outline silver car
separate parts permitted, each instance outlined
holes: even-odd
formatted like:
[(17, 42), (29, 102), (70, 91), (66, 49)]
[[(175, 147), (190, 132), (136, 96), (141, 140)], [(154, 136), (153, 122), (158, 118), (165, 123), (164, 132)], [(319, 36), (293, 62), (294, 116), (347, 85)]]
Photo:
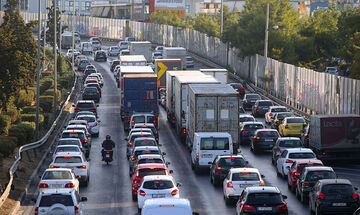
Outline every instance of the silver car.
[(303, 145), (299, 137), (280, 137), (276, 142), (272, 150), (272, 163), (276, 165), (276, 161), (283, 151), (290, 148), (299, 148), (303, 147)]

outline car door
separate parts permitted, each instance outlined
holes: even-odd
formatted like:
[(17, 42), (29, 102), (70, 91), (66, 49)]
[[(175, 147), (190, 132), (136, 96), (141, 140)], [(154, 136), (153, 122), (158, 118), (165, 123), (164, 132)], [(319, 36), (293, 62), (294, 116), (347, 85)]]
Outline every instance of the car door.
[(283, 170), (281, 169), (283, 165), (284, 161), (285, 162), (288, 152), (286, 149), (285, 151), (283, 151), (279, 158), (277, 160), (277, 168), (279, 173)]
[(226, 193), (227, 183), (230, 181), (231, 171), (229, 171), (226, 177), (223, 181), (223, 192)]

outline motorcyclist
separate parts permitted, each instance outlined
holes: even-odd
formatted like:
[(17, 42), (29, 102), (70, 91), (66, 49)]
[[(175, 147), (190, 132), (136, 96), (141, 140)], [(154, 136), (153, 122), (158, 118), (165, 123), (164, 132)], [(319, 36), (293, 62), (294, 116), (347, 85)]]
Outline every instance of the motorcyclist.
[[(111, 136), (109, 135), (107, 135), (105, 140), (104, 140), (102, 144), (102, 151), (101, 149), (102, 156), (102, 160), (104, 160), (105, 154), (105, 150), (108, 151), (112, 151), (115, 146), (115, 145), (114, 141), (111, 140)], [(111, 156), (112, 158), (112, 154), (111, 152)]]

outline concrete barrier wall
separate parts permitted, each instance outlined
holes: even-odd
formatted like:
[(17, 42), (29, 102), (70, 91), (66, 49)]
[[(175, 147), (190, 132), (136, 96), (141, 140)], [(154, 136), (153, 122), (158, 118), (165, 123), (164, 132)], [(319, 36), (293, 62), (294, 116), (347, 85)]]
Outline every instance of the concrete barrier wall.
[[(293, 106), (309, 113), (326, 114), (360, 114), (360, 81), (338, 76), (316, 72), (312, 70), (298, 67), (277, 61), (273, 59), (264, 57), (259, 55), (249, 56), (241, 60), (238, 56), (239, 50), (229, 47), (228, 44), (221, 42), (219, 38), (209, 37), (204, 34), (194, 30), (170, 26), (130, 21), (130, 35), (134, 36), (142, 40), (146, 40), (166, 46), (179, 46), (184, 47), (191, 52), (206, 58), (218, 64), (232, 69), (234, 73), (246, 80), (250, 81), (259, 87), (264, 89), (271, 94)], [(100, 18), (83, 16), (78, 16), (62, 15), (62, 20), (70, 31), (74, 29), (82, 35), (91, 36), (97, 36), (112, 39), (117, 39), (121, 40), (125, 38), (125, 20)], [(21, 13), (26, 22), (37, 20), (37, 14), (29, 13)], [(47, 17), (43, 14), (42, 19)]]

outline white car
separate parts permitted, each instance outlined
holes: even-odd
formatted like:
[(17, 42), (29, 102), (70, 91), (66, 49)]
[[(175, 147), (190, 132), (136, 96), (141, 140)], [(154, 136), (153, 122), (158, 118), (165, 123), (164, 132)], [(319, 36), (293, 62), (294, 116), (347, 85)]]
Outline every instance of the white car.
[(81, 150), (82, 152), (86, 152), (83, 150), (85, 150), (80, 140), (81, 139), (75, 138), (62, 138), (57, 141), (57, 146), (64, 146), (73, 145), (78, 146)]
[(337, 67), (326, 67), (325, 72), (330, 74), (337, 75), (338, 75)]
[(49, 167), (52, 168), (69, 168), (73, 170), (75, 174), (78, 178), (80, 182), (85, 183), (83, 184), (88, 185), (89, 180), (90, 176), (89, 171), (89, 164), (84, 155), (82, 152), (58, 152)]
[(130, 55), (130, 50), (128, 49), (123, 49), (125, 50), (121, 50), (119, 54), (119, 56), (128, 55)]
[(98, 81), (101, 87), (104, 85), (103, 77), (102, 77), (101, 73), (93, 73), (87, 76), (89, 77), (86, 78), (96, 78)]
[(95, 70), (96, 72), (96, 67), (95, 66), (91, 64), (92, 65), (87, 65), (85, 69), (86, 70)]
[(142, 211), (141, 215), (155, 215), (153, 214), (160, 215), (198, 215), (200, 214), (196, 212), (192, 212), (192, 208), (191, 207), (190, 202), (188, 199), (178, 198), (162, 198), (160, 199), (149, 199), (145, 201)]
[(231, 168), (228, 173), (227, 177), (224, 179), (223, 184), (223, 192), (225, 201), (228, 205), (230, 203), (232, 199), (237, 199), (242, 193), (245, 188), (251, 186), (264, 186), (263, 176), (260, 173), (258, 169), (254, 168)]
[(76, 120), (86, 120), (90, 128), (90, 133), (94, 136), (98, 137), (99, 136), (100, 124), (100, 120), (97, 120), (96, 116), (92, 115), (81, 115), (76, 118)]
[(239, 115), (239, 127), (241, 127), (244, 122), (256, 122), (256, 118), (255, 120), (254, 116), (247, 114), (242, 114), (244, 115)]
[(281, 106), (270, 106), (268, 110), (269, 111), (265, 113), (265, 123), (270, 124), (271, 124), (272, 121), (274, 117), (274, 113), (283, 112), (287, 112), (289, 111), (285, 108), (287, 107)]
[(43, 191), (44, 189), (65, 188), (74, 189), (79, 192), (79, 182), (74, 173), (71, 169), (65, 168), (57, 168), (55, 169), (46, 169), (42, 176), (40, 181), (39, 184), (39, 192)]
[(121, 50), (128, 49), (129, 43), (130, 42), (124, 41), (120, 41), (118, 44), (118, 46), (120, 49)]
[(138, 156), (134, 166), (129, 169), (129, 173), (131, 177), (133, 174), (133, 172), (139, 164), (150, 163), (160, 163), (168, 165), (171, 163), (169, 162), (165, 162), (165, 161), (162, 155), (158, 154), (143, 154)]
[(55, 157), (57, 153), (66, 152), (83, 152), (81, 148), (77, 145), (58, 145), (55, 150), (53, 154), (52, 160), (54, 160)]
[(316, 159), (316, 156), (312, 150), (307, 148), (289, 148), (284, 150), (278, 158), (276, 162), (276, 167), (277, 173), (285, 177), (288, 175), (288, 172), (293, 163), (297, 160), (308, 159)]
[(149, 128), (132, 128), (129, 132), (128, 136), (128, 140), (129, 138), (130, 140), (132, 133), (140, 132), (144, 132), (148, 133), (147, 132), (152, 134), (154, 137), (154, 135), (151, 129)]
[(138, 190), (138, 196), (137, 194), (138, 202), (138, 207), (140, 211), (143, 207), (145, 200), (155, 198), (179, 198), (179, 191), (178, 187), (182, 185), (178, 184), (177, 184), (172, 176), (160, 175), (153, 175), (149, 176), (145, 176), (142, 181), (141, 185)]
[[(73, 55), (73, 50), (72, 49), (68, 49), (66, 55), (68, 58), (72, 58)], [(75, 53), (77, 51), (75, 50), (74, 50)]]
[[(83, 130), (88, 139), (90, 138), (90, 134), (87, 126), (85, 125), (68, 125), (65, 130)], [(89, 139), (88, 141), (90, 141)]]
[(40, 192), (39, 193), (37, 200), (35, 204), (35, 214), (39, 215), (58, 214), (72, 214), (83, 215), (82, 206), (82, 202), (87, 201), (87, 197), (79, 197), (78, 192), (72, 188), (72, 190), (66, 189), (47, 189)]

